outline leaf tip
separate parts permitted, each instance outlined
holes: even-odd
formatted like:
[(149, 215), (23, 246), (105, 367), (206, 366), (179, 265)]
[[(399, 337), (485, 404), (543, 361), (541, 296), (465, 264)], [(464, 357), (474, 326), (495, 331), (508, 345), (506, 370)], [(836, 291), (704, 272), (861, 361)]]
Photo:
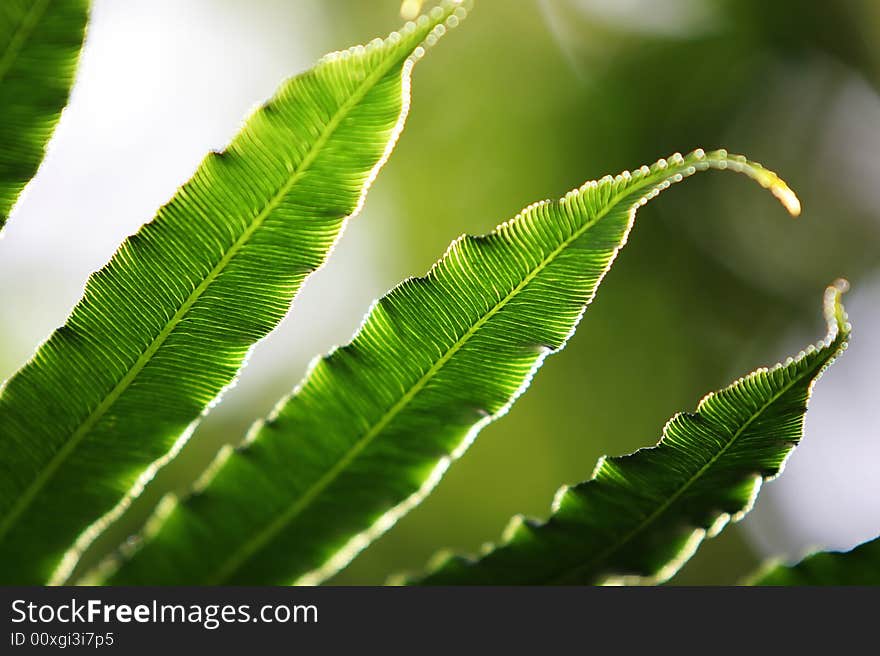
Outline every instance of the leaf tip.
[(790, 214), (794, 217), (798, 217), (802, 209), (800, 201), (794, 191), (789, 187), (787, 183), (774, 172), (765, 168), (759, 164), (749, 161), (739, 156), (731, 156), (731, 158), (736, 159), (751, 168), (754, 172), (755, 179), (764, 187), (770, 191)]
[(845, 278), (838, 278), (832, 284), (827, 287), (824, 298), (824, 312), (829, 334), (828, 339), (829, 342), (834, 341), (839, 335), (846, 339), (851, 331), (851, 325), (848, 320), (848, 316), (842, 302), (842, 297), (850, 288), (850, 283)]
[(797, 196), (791, 188), (781, 179), (774, 175), (775, 179), (771, 184), (769, 188), (771, 192), (782, 204), (789, 213), (794, 217), (799, 217), (802, 208), (801, 204)]
[(770, 191), (790, 214), (794, 217), (800, 216), (802, 208), (799, 198), (783, 179), (774, 172), (757, 163), (752, 161), (741, 155), (730, 154), (726, 149), (715, 150), (708, 153), (702, 149), (697, 149), (688, 156), (685, 161), (703, 169), (710, 167), (723, 170), (728, 169), (745, 174), (757, 182), (764, 188)]
[(842, 294), (848, 292), (850, 288), (850, 282), (844, 278), (838, 278), (830, 285)]

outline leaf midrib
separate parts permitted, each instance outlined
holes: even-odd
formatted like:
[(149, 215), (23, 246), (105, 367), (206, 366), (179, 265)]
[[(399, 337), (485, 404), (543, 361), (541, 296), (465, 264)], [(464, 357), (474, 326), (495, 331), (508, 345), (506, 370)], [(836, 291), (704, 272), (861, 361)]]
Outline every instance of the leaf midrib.
[[(680, 487), (676, 492), (635, 527), (610, 546), (586, 563), (559, 574), (550, 582), (555, 585), (564, 584), (570, 581), (575, 581), (580, 573), (595, 568), (596, 564), (604, 560), (622, 547), (653, 523), (681, 497), (694, 483), (705, 475), (707, 471), (713, 467), (739, 439), (747, 428), (784, 394), (814, 371), (816, 367), (810, 367), (786, 384), (764, 404), (741, 426), (724, 446)], [(830, 352), (834, 352), (833, 346), (829, 346)], [(820, 362), (827, 358), (820, 358)]]
[(190, 295), (137, 360), (135, 364), (89, 415), (74, 431), (62, 447), (18, 499), (0, 525), (0, 542), (61, 465), (140, 373), (189, 311), (271, 213), (310, 167), (345, 117), (388, 72), (402, 60), (409, 56), (408, 52), (405, 57), (393, 57), (364, 79), (349, 99), (342, 104), (291, 176), (269, 200), (263, 210), (254, 217), (251, 223)]
[(551, 263), (562, 252), (608, 214), (621, 200), (674, 175), (670, 168), (657, 176), (647, 176), (618, 194), (591, 220), (587, 222), (555, 249), (511, 291), (485, 314), (434, 363), (379, 420), (364, 433), (337, 463), (304, 493), (298, 500), (261, 531), (257, 533), (229, 557), (207, 581), (209, 585), (222, 584), (252, 555), (262, 548), (312, 503), (333, 481), (381, 432), (394, 418), (421, 390), (434, 375), (493, 317), (514, 298)]
[(50, 0), (38, 0), (28, 11), (15, 29), (13, 36), (10, 40), (0, 62), (0, 83), (4, 79), (28, 39), (48, 6)]

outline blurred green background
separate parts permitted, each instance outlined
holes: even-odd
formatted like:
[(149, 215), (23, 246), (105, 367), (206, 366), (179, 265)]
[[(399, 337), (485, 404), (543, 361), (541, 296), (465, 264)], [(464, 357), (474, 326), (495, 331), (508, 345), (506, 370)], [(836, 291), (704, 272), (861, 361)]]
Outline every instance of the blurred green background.
[[(801, 197), (805, 214), (794, 223), (770, 196), (739, 176), (707, 174), (675, 188), (641, 211), (629, 241), (565, 352), (549, 358), (530, 388), (505, 417), (485, 430), (430, 497), (334, 580), (341, 584), (381, 583), (390, 573), (419, 567), (440, 546), (471, 551), (497, 536), (514, 512), (546, 516), (555, 488), (587, 478), (601, 454), (620, 454), (655, 443), (666, 420), (676, 411), (693, 409), (701, 396), (761, 364), (772, 364), (822, 334), (819, 302), (825, 285), (840, 275), (867, 287), (880, 262), (880, 199), (876, 188), (880, 73), (880, 3), (865, 1), (651, 0), (478, 0), (470, 16), (415, 67), (411, 115), (396, 151), (373, 187), (364, 212), (353, 221), (327, 270), (318, 273), (298, 311), (281, 328), (293, 336), (267, 360), (259, 355), (278, 335), (259, 346), (241, 382), (198, 430), (177, 461), (162, 471), (99, 548), (134, 531), (162, 492), (186, 487), (223, 442), (233, 442), (299, 380), (310, 356), (348, 338), (372, 299), (409, 275), (422, 275), (459, 233), (484, 233), (534, 200), (561, 195), (584, 181), (699, 147), (739, 151), (781, 173)], [(197, 18), (201, 11), (225, 15), (222, 26), (194, 19), (175, 38), (199, 43), (200, 30), (248, 28), (253, 38), (229, 44), (230, 50), (264, 47), (282, 71), (296, 73), (321, 54), (389, 32), (401, 24), (399, 0), (301, 2), (216, 0), (184, 3)], [(706, 544), (673, 583), (733, 583), (756, 563), (755, 541), (737, 525)], [(44, 301), (18, 297), (17, 315), (5, 317), (4, 375), (17, 367), (41, 336), (27, 331), (27, 308)], [(97, 2), (92, 39), (100, 41), (120, 10)], [(230, 85), (237, 78), (218, 75), (202, 85)], [(142, 11), (174, 11), (170, 3), (158, 3)], [(286, 39), (298, 43), (296, 57), (286, 50)], [(97, 201), (89, 214), (108, 209)], [(157, 93), (172, 93), (158, 81)]]

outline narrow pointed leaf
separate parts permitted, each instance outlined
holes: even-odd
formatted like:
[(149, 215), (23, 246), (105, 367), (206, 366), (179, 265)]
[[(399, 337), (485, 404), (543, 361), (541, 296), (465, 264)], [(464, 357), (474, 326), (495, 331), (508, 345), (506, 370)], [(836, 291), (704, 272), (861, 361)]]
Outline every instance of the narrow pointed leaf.
[(406, 113), (411, 63), (424, 52), (420, 44), (434, 39), (459, 8), (450, 2), (387, 39), (325, 57), (315, 68), (283, 84), (275, 96), (252, 116), (224, 153), (212, 153), (153, 221), (123, 243), (109, 264), (90, 278), (83, 297), (67, 322), (5, 386), (0, 403), (0, 581), (33, 584), (51, 575), (71, 542), (81, 536), (53, 580), (59, 580), (107, 518), (83, 532), (106, 512), (117, 513), (162, 461), (178, 449), (191, 426), (236, 375), (252, 346), (279, 323), (304, 279), (321, 265), (348, 217), (356, 212), (374, 175), (394, 145)]
[(10, 212), (23, 188), (34, 175), (43, 157), (46, 145), (67, 102), (84, 36), (88, 12), (88, 0), (4, 0), (0, 5), (0, 231), (4, 226)]
[(572, 487), (564, 487), (556, 494), (550, 519), (543, 523), (518, 516), (510, 523), (499, 546), (488, 546), (478, 558), (441, 555), (428, 574), (412, 582), (431, 585), (504, 584), (594, 584), (606, 582), (655, 583), (669, 578), (689, 558), (707, 535), (714, 535), (731, 520), (736, 521), (749, 511), (763, 481), (778, 475), (789, 454), (801, 438), (804, 414), (814, 382), (846, 346), (850, 331), (840, 299), (843, 284), (829, 288), (824, 301), (829, 333), (824, 341), (803, 351), (797, 358), (769, 369), (759, 369), (720, 391), (704, 397), (695, 413), (679, 413), (666, 424), (660, 443), (627, 456), (601, 459), (591, 480)]
[(585, 184), (560, 200), (536, 203), (486, 237), (458, 239), (424, 278), (406, 280), (375, 305), (353, 342), (316, 362), (302, 385), (264, 422), (256, 425), (242, 447), (222, 454), (195, 494), (156, 517), (143, 547), (110, 579), (115, 583), (317, 583), (334, 573), (424, 496), (485, 424), (502, 415), (527, 385), (547, 354), (563, 348), (630, 230), (637, 208), (674, 182), (709, 167), (734, 169), (753, 177), (796, 209), (794, 195), (774, 174), (739, 157), (699, 151), (686, 157), (679, 155), (636, 171)]
[(841, 586), (869, 585), (876, 586), (880, 585), (880, 538), (876, 538), (845, 552), (821, 552), (810, 555), (797, 564), (788, 566), (781, 564), (769, 567), (759, 574), (751, 581), (751, 585), (766, 586), (821, 586), (832, 585)]

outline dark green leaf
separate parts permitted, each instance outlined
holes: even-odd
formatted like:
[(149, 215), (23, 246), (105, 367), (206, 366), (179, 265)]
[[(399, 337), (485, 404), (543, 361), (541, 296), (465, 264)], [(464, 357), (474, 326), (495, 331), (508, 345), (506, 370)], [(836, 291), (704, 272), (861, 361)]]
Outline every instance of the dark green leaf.
[(88, 14), (88, 0), (4, 0), (0, 5), (0, 231), (5, 224), (11, 210), (23, 188), (36, 172), (41, 161), (48, 141), (67, 101), (83, 40)]
[(771, 566), (760, 573), (751, 581), (751, 585), (768, 586), (789, 586), (808, 585), (813, 586), (836, 585), (880, 585), (880, 538), (876, 538), (845, 552), (823, 552), (812, 554), (795, 565), (787, 566), (782, 564)]
[(518, 516), (509, 525), (498, 547), (490, 546), (477, 559), (443, 555), (417, 583), (445, 585), (472, 584), (595, 584), (605, 582), (660, 582), (670, 577), (693, 553), (705, 537), (718, 533), (730, 520), (736, 521), (749, 511), (763, 481), (779, 474), (786, 458), (801, 438), (805, 411), (814, 382), (846, 346), (850, 330), (840, 299), (843, 282), (827, 290), (824, 309), (829, 331), (823, 343), (808, 348), (796, 358), (769, 369), (760, 369), (702, 400), (695, 413), (680, 413), (668, 421), (659, 444), (627, 456), (601, 459), (591, 479), (573, 487), (564, 487), (556, 494), (550, 519), (543, 523)]
[(145, 544), (110, 580), (114, 583), (315, 583), (333, 574), (426, 495), (484, 425), (505, 413), (546, 357), (564, 346), (629, 232), (637, 208), (675, 182), (709, 167), (741, 171), (772, 190), (796, 214), (796, 197), (771, 171), (720, 150), (709, 154), (698, 151), (686, 157), (677, 154), (654, 165), (586, 184), (557, 201), (536, 203), (486, 237), (458, 239), (424, 278), (406, 280), (375, 305), (352, 343), (316, 362), (305, 380), (266, 422), (258, 423), (239, 449), (223, 451), (194, 494), (180, 503), (169, 501), (146, 532)]
[[(225, 152), (209, 154), (195, 174), (149, 224), (123, 243), (109, 264), (90, 278), (84, 295), (67, 322), (5, 386), (0, 401), (0, 578), (4, 583), (37, 583), (46, 580), (61, 563), (52, 580), (62, 580), (80, 551), (181, 445), (204, 411), (235, 378), (250, 349), (279, 323), (304, 279), (321, 265), (348, 217), (357, 211), (373, 178), (396, 141), (406, 113), (411, 65), (423, 52), (422, 42), (433, 42), (460, 8), (449, 2), (391, 37), (324, 58), (315, 68), (283, 84), (275, 96), (253, 115)], [(76, 536), (78, 544), (62, 558)]]

